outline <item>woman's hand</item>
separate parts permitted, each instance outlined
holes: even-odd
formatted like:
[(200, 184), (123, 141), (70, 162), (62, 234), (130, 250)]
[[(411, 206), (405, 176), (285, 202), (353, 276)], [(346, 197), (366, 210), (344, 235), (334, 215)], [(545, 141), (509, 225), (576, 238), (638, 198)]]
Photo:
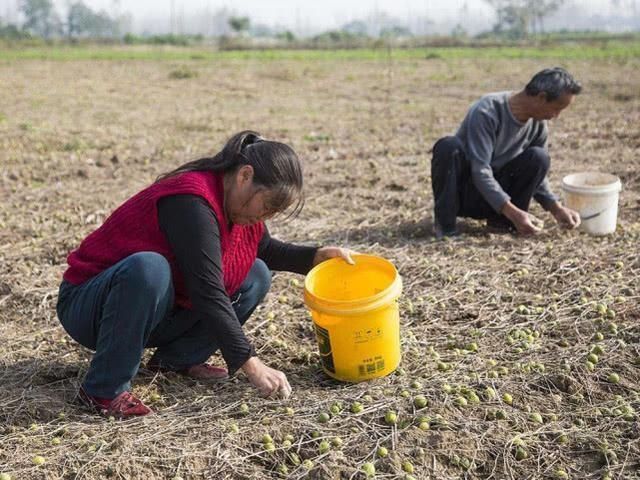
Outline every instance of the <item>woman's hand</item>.
[(356, 254), (357, 252), (341, 247), (330, 246), (328, 247), (322, 247), (318, 249), (314, 257), (313, 262), (313, 267), (323, 262), (332, 258), (340, 258), (344, 259), (347, 263), (351, 265), (355, 265), (355, 261), (353, 260), (352, 255)]
[(282, 398), (287, 398), (291, 395), (292, 389), (284, 373), (278, 370), (268, 367), (256, 357), (250, 357), (241, 368), (245, 373), (251, 383), (260, 393), (263, 397), (278, 396)]

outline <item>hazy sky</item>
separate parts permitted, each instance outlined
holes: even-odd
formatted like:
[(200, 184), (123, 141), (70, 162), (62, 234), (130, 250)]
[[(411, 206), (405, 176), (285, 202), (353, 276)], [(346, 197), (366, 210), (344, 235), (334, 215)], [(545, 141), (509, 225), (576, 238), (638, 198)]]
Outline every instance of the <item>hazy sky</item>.
[[(486, 19), (488, 23), (493, 17), (493, 11), (484, 0), (234, 0), (83, 0), (86, 4), (96, 10), (104, 9), (111, 13), (115, 12), (115, 6), (121, 12), (130, 12), (134, 18), (134, 25), (152, 21), (163, 22), (168, 20), (173, 3), (176, 15), (190, 16), (207, 9), (211, 12), (223, 7), (227, 7), (241, 14), (249, 15), (253, 23), (277, 24), (289, 26), (312, 26), (318, 28), (332, 28), (354, 19), (362, 18), (376, 10), (384, 12), (405, 21), (417, 17), (427, 17), (436, 21), (458, 16), (465, 4), (469, 13), (475, 20)], [(580, 9), (606, 15), (612, 12), (612, 0), (574, 0)], [(13, 14), (17, 9), (18, 0), (0, 0), (0, 15)], [(53, 0), (62, 11), (70, 0)], [(618, 2), (631, 4), (640, 0), (618, 0)]]

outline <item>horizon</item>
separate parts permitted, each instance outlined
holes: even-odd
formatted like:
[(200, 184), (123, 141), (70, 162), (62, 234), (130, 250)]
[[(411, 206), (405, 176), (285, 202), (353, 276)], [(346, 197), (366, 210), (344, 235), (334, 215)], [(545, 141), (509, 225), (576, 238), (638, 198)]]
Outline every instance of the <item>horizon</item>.
[[(350, 22), (367, 20), (374, 25), (386, 20), (405, 26), (417, 34), (433, 33), (438, 34), (450, 32), (457, 24), (470, 34), (489, 30), (495, 21), (495, 11), (485, 0), (382, 0), (353, 0), (346, 6), (342, 0), (326, 0), (320, 4), (303, 0), (272, 0), (268, 3), (258, 0), (165, 0), (161, 2), (150, 0), (123, 1), (119, 0), (84, 0), (85, 4), (96, 11), (103, 10), (113, 16), (127, 14), (131, 16), (131, 32), (141, 34), (175, 33), (180, 34), (202, 33), (208, 36), (219, 32), (221, 23), (215, 24), (215, 14), (223, 8), (237, 16), (249, 16), (252, 26), (264, 25), (272, 29), (289, 30), (300, 36), (315, 34), (324, 31), (338, 28)], [(620, 31), (640, 29), (640, 0), (591, 0), (580, 2), (570, 0), (557, 12), (549, 16), (545, 22), (548, 30), (568, 29), (575, 30), (594, 28), (609, 31)], [(0, 15), (10, 22), (17, 22), (19, 18), (19, 0), (1, 0)], [(65, 0), (52, 0), (58, 12), (65, 12), (69, 2)], [(626, 25), (615, 20), (621, 18), (629, 19)]]

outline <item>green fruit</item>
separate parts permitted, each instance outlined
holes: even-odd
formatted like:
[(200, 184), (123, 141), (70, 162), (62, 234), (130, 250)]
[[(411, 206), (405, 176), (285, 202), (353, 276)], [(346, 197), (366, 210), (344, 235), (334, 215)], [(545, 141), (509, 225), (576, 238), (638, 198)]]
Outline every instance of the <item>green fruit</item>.
[(442, 387), (443, 392), (447, 394), (450, 394), (453, 390), (453, 388), (448, 384), (443, 384)]
[(331, 447), (328, 441), (324, 440), (320, 442), (319, 447), (319, 453), (322, 454), (323, 454), (329, 451)]
[(593, 353), (591, 353), (587, 356), (587, 360), (592, 363), (595, 364), (597, 364), (599, 359), (597, 354)]
[(430, 429), (430, 423), (425, 421), (423, 421), (419, 423), (418, 428), (420, 428), (420, 430), (426, 431)]
[(288, 440), (283, 440), (282, 445), (283, 448), (287, 449), (291, 447), (292, 446), (292, 442)]
[(354, 413), (359, 413), (363, 411), (363, 405), (359, 402), (355, 401), (351, 406), (351, 412)]
[(593, 337), (595, 341), (600, 341), (604, 340), (604, 335), (600, 332), (596, 332)]
[(541, 415), (539, 414), (541, 413), (534, 412), (529, 415), (529, 420), (534, 423), (541, 424), (543, 423), (543, 420)]
[(415, 407), (420, 409), (425, 407), (428, 405), (428, 401), (426, 397), (423, 395), (418, 395), (413, 400)]
[(302, 462), (303, 469), (310, 470), (313, 468), (313, 463), (311, 460), (307, 459)]
[(57, 437), (55, 437), (51, 440), (51, 444), (54, 445), (60, 445), (61, 441), (61, 439)]
[(503, 402), (509, 405), (512, 405), (513, 401), (513, 399), (512, 395), (508, 393), (504, 393), (502, 397)]
[(322, 434), (318, 431), (314, 431), (311, 433), (311, 437), (315, 439), (320, 437), (321, 435)]
[(496, 397), (496, 393), (495, 390), (491, 387), (487, 387), (484, 392), (484, 395), (486, 399), (490, 400), (495, 398)]
[(422, 388), (422, 384), (419, 381), (415, 380), (411, 382), (410, 387), (414, 389), (418, 389)]
[(397, 416), (396, 412), (392, 411), (388, 411), (385, 415), (385, 422), (390, 425), (395, 425), (397, 422)]
[(569, 441), (569, 439), (567, 435), (566, 434), (562, 434), (557, 437), (557, 442), (561, 444), (567, 444)]
[(10, 475), (7, 473), (0, 473), (0, 480), (12, 480)]
[(504, 410), (498, 409), (495, 413), (496, 419), (501, 420), (503, 420), (507, 418), (506, 412)]
[(611, 383), (615, 384), (619, 383), (620, 378), (618, 374), (616, 373), (612, 373), (608, 375), (607, 380)]
[(245, 403), (243, 403), (239, 406), (239, 410), (241, 414), (246, 414), (249, 412), (249, 408), (247, 404)]
[(339, 436), (338, 438), (337, 436), (332, 438), (331, 443), (334, 447), (338, 448), (342, 446), (343, 445), (343, 441)]
[(400, 394), (400, 396), (404, 397), (405, 398), (409, 398), (411, 395), (409, 391), (407, 390), (402, 390)]
[(293, 452), (289, 454), (289, 457), (293, 465), (297, 466), (300, 465), (301, 461), (299, 457), (296, 453)]
[(270, 434), (264, 434), (262, 438), (262, 443), (266, 444), (269, 443), (273, 443), (273, 439)]
[(596, 355), (601, 355), (604, 353), (604, 349), (603, 346), (598, 344), (593, 346), (592, 345), (591, 352), (592, 353)]
[(466, 346), (466, 350), (470, 351), (471, 352), (477, 352), (479, 347), (478, 348), (478, 344), (476, 342), (472, 342)]
[(319, 423), (326, 423), (330, 420), (330, 416), (329, 414), (325, 412), (321, 412), (318, 416), (317, 420), (318, 420)]
[(283, 475), (285, 476), (288, 475), (289, 471), (287, 466), (284, 464), (280, 464), (278, 467), (278, 472)]
[(526, 459), (529, 455), (527, 450), (523, 447), (519, 445), (516, 449), (515, 457), (518, 461)]
[(589, 371), (594, 371), (595, 369), (595, 364), (589, 361), (586, 361), (585, 364), (585, 368)]
[(40, 466), (46, 463), (46, 461), (44, 457), (40, 456), (37, 455), (32, 458), (32, 463), (37, 466)]
[(265, 451), (270, 452), (274, 452), (275, 450), (275, 445), (272, 443), (264, 443), (264, 447)]
[(442, 372), (448, 371), (450, 367), (447, 363), (443, 362), (438, 362), (437, 365), (437, 369)]
[(367, 477), (372, 477), (374, 476), (376, 471), (373, 463), (368, 462), (363, 464), (361, 468)]
[(388, 454), (389, 453), (387, 448), (383, 446), (379, 446), (376, 452), (377, 456), (383, 458), (387, 456)]
[(556, 469), (554, 473), (554, 478), (560, 480), (568, 480), (569, 478), (569, 476), (567, 472), (563, 469)]
[(410, 474), (414, 472), (414, 467), (410, 462), (405, 460), (406, 461), (402, 462), (402, 470)]
[(475, 392), (471, 391), (472, 392), (467, 393), (466, 397), (469, 403), (474, 404), (479, 404), (480, 402), (480, 400), (478, 396)]
[(468, 402), (466, 398), (462, 396), (458, 396), (455, 400), (455, 404), (460, 407), (466, 407), (468, 404)]
[(339, 414), (341, 410), (341, 406), (339, 404), (335, 403), (331, 405), (330, 410), (331, 414), (335, 415)]
[(294, 409), (291, 407), (286, 407), (284, 411), (287, 415), (292, 416), (295, 414)]

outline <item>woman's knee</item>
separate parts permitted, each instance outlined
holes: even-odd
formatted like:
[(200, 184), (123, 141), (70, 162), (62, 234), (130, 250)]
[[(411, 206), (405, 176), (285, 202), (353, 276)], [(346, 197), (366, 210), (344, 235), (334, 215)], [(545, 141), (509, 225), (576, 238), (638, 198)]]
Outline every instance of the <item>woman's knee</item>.
[(161, 295), (166, 294), (171, 287), (171, 269), (169, 264), (165, 257), (155, 252), (138, 252), (127, 257), (123, 262), (117, 276), (119, 281), (125, 281), (130, 283), (137, 291), (141, 290), (148, 293)]
[(255, 291), (256, 298), (262, 300), (268, 292), (270, 288), (272, 280), (272, 273), (267, 266), (265, 262), (260, 259), (256, 259), (250, 270), (250, 275)]

